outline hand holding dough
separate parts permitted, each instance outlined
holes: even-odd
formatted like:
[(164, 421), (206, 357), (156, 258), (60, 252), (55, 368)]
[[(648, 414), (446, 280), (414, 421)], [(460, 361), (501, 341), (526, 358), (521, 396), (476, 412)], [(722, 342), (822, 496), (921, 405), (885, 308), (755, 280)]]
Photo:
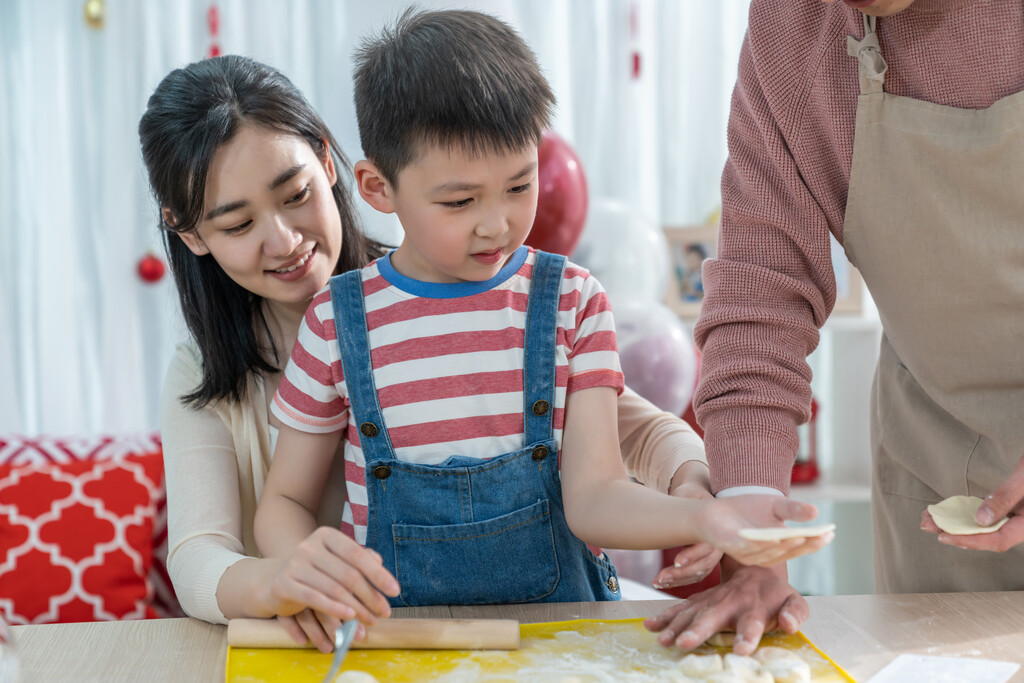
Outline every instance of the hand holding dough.
[(811, 526), (770, 527), (762, 528), (749, 528), (741, 529), (737, 534), (742, 538), (757, 541), (779, 541), (791, 538), (806, 537), (816, 537), (834, 530), (835, 524), (826, 524)]
[(952, 496), (936, 504), (927, 506), (927, 510), (931, 515), (936, 525), (944, 532), (954, 535), (967, 535), (997, 532), (1009, 519), (1004, 518), (987, 527), (979, 526), (975, 520), (975, 514), (984, 501), (980, 498), (969, 496)]

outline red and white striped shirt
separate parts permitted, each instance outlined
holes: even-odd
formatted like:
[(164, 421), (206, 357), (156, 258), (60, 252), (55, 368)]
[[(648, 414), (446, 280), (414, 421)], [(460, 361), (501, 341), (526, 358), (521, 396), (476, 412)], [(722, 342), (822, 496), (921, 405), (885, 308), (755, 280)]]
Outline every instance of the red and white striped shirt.
[[(401, 285), (386, 280), (376, 260), (361, 269), (371, 360), (383, 418), (397, 458), (410, 462), (435, 465), (454, 455), (487, 458), (523, 448), (523, 348), (527, 305), (535, 252), (529, 248), (524, 262), (511, 276), (504, 270), (487, 290), (467, 296), (436, 298), (422, 295), (447, 286), (399, 278)], [(326, 287), (316, 295), (302, 323), (292, 355), (272, 405), (273, 413), (287, 426), (310, 433), (326, 433), (344, 428), (347, 498), (341, 529), (365, 545), (367, 514), (364, 457), (350, 404), (336, 336), (330, 290)], [(555, 409), (553, 415), (554, 434), (560, 448), (566, 393), (602, 385), (623, 389), (612, 314), (603, 287), (584, 269), (569, 262), (563, 274), (557, 324)]]

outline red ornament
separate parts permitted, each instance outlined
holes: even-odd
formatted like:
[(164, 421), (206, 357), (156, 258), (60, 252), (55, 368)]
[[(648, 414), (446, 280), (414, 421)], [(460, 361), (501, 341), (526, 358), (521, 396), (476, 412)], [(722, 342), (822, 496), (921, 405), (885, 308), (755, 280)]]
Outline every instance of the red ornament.
[(538, 202), (535, 220), (530, 233), (526, 240), (526, 244), (545, 251), (570, 256), (575, 248), (581, 236), (586, 216), (588, 197), (586, 181), (581, 163), (569, 144), (551, 130), (544, 130), (538, 150)]
[(166, 272), (166, 266), (163, 260), (151, 252), (142, 257), (137, 264), (137, 272), (139, 276), (144, 282), (152, 284), (161, 280)]
[(803, 453), (799, 454), (792, 468), (791, 480), (792, 484), (811, 484), (819, 478), (820, 472), (816, 462), (816, 421), (818, 409), (817, 401), (812, 396), (811, 403), (811, 417), (805, 432), (806, 442), (806, 455)]

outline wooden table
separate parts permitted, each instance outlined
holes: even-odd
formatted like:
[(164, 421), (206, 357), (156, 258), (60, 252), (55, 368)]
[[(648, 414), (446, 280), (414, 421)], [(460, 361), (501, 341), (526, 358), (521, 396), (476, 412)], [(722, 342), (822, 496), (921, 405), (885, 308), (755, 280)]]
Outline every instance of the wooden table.
[[(899, 653), (979, 657), (1024, 663), (1024, 592), (888, 596), (840, 596), (808, 598), (812, 614), (801, 631), (860, 682), (868, 679)], [(224, 679), (226, 628), (186, 618), (145, 621), (27, 626), (14, 626), (14, 635), (22, 663), (21, 681), (148, 681), (188, 681), (222, 683)], [(397, 609), (395, 617), (448, 617), (513, 618), (525, 622), (556, 621), (577, 618), (622, 619), (656, 614), (674, 601), (639, 601), (610, 603), (576, 603), (482, 607), (442, 607)], [(1024, 682), (1024, 668), (1011, 680)]]

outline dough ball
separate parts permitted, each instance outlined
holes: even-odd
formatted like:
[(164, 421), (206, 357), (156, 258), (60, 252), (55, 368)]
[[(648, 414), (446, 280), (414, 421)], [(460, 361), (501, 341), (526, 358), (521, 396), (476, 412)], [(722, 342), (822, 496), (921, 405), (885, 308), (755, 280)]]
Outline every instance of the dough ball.
[(686, 675), (698, 678), (706, 677), (713, 673), (723, 671), (723, 661), (720, 655), (716, 654), (710, 655), (704, 655), (688, 654), (679, 662), (678, 667), (681, 672)]
[(776, 683), (809, 683), (811, 677), (810, 666), (796, 655), (796, 659), (780, 658), (771, 659), (763, 663), (760, 671), (770, 673)]
[(938, 527), (946, 533), (954, 535), (966, 535), (996, 532), (1007, 522), (1009, 518), (1003, 518), (987, 528), (978, 525), (974, 519), (974, 515), (983, 502), (980, 498), (969, 496), (952, 496), (937, 504), (929, 505), (927, 509)]
[(762, 672), (756, 672), (745, 669), (739, 670), (729, 670), (713, 673), (702, 680), (711, 683), (775, 683), (770, 673)]
[(733, 653), (729, 653), (724, 656), (724, 669), (728, 671), (733, 670), (755, 672), (760, 668), (761, 663), (752, 657), (739, 655)]
[(734, 644), (736, 636), (735, 632), (724, 631), (712, 635), (706, 642), (709, 645), (717, 647), (732, 647)]
[(753, 653), (752, 657), (762, 665), (769, 661), (779, 659), (787, 659), (795, 661), (803, 661), (800, 656), (793, 652), (784, 648), (772, 646), (764, 646), (759, 648)]
[(362, 671), (350, 670), (342, 672), (334, 679), (335, 683), (379, 683), (378, 679), (372, 675)]

